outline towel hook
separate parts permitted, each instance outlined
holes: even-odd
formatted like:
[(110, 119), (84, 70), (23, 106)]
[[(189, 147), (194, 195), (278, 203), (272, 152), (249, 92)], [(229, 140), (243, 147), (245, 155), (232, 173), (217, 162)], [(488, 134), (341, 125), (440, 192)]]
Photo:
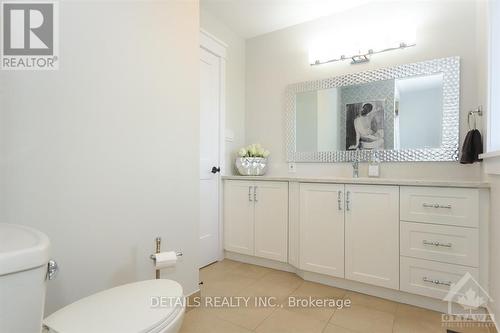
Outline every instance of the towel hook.
[[(476, 128), (477, 125), (476, 118), (473, 112), (471, 112), (473, 111), (469, 112), (468, 117), (468, 126), (469, 130), (473, 130), (478, 128)], [(474, 125), (475, 126), (471, 127), (471, 115), (474, 121)]]
[[(468, 124), (469, 130), (477, 129), (477, 119), (476, 115), (481, 116), (483, 115), (482, 106), (478, 106), (476, 109), (469, 111), (468, 116)], [(471, 128), (471, 123), (470, 118), (472, 115), (474, 122), (474, 126), (475, 127)]]

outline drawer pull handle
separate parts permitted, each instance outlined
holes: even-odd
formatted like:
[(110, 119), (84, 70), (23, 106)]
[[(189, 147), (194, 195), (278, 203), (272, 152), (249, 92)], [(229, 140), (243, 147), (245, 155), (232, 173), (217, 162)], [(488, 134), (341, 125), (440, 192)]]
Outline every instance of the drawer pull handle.
[(254, 186), (254, 192), (253, 197), (255, 202), (259, 201), (257, 199), (257, 186)]
[(443, 205), (435, 203), (436, 204), (423, 203), (423, 207), (426, 208), (446, 209), (450, 209), (453, 207), (450, 205)]
[(432, 283), (436, 285), (440, 285), (451, 286), (452, 284), (452, 282), (450, 281), (446, 281), (434, 280), (427, 277), (423, 277), (423, 281), (425, 282)]
[(351, 204), (350, 197), (350, 191), (347, 191), (346, 194), (346, 210), (349, 211), (350, 211), (350, 207), (351, 209), (350, 204)]
[(252, 201), (252, 186), (249, 186), (248, 189), (248, 199), (251, 203)]
[(439, 247), (443, 247), (450, 248), (452, 247), (452, 243), (442, 243), (438, 241), (433, 241), (423, 240), (423, 244), (425, 245), (429, 245)]
[(338, 210), (341, 211), (342, 209), (342, 204), (341, 202), (342, 198), (341, 200), (342, 196), (342, 191), (338, 191), (338, 195), (337, 199), (338, 205)]

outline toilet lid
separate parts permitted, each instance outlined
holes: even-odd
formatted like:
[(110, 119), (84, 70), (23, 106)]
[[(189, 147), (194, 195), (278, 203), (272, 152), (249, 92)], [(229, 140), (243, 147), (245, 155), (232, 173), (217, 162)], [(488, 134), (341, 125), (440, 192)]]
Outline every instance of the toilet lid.
[(109, 333), (113, 332), (128, 333), (141, 333), (150, 332), (160, 325), (164, 325), (175, 319), (184, 306), (183, 291), (181, 285), (171, 280), (160, 279), (158, 280), (150, 280), (133, 283), (109, 289), (82, 299), (67, 306), (52, 314), (44, 320), (44, 324), (53, 331), (60, 333)]

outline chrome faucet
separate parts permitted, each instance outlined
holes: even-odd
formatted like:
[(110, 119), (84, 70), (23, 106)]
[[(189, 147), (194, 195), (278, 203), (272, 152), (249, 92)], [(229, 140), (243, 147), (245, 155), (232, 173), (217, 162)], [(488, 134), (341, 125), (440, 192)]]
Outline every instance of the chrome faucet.
[(352, 161), (353, 173), (353, 178), (358, 178), (359, 176), (359, 159), (357, 155), (356, 157), (354, 157)]

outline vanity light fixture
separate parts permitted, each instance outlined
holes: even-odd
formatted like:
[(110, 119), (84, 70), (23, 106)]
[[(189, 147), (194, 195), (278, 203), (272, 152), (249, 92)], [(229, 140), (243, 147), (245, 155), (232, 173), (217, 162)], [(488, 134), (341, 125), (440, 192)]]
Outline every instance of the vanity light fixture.
[[(372, 55), (395, 50), (405, 49), (416, 45), (415, 29), (403, 29), (399, 30), (391, 29), (391, 30), (372, 32), (371, 36), (367, 36), (365, 32), (358, 34), (354, 33), (350, 35), (350, 38), (339, 40), (335, 37), (329, 38), (323, 38), (317, 41), (311, 48), (309, 52), (309, 61), (311, 66), (319, 65), (338, 61), (351, 60), (351, 64), (357, 64), (369, 62)], [(363, 47), (360, 45), (371, 45), (371, 47)], [(335, 34), (337, 36), (343, 34)]]
[(410, 44), (404, 42), (400, 42), (399, 46), (382, 49), (378, 50), (370, 49), (366, 52), (347, 56), (347, 55), (343, 54), (339, 57), (335, 57), (331, 59), (326, 60), (322, 60), (316, 59), (312, 62), (311, 61), (311, 66), (320, 65), (333, 62), (346, 60), (350, 59), (352, 64), (356, 64), (365, 63), (370, 61), (370, 56), (372, 55), (395, 50), (408, 48), (417, 45), (414, 42)]

